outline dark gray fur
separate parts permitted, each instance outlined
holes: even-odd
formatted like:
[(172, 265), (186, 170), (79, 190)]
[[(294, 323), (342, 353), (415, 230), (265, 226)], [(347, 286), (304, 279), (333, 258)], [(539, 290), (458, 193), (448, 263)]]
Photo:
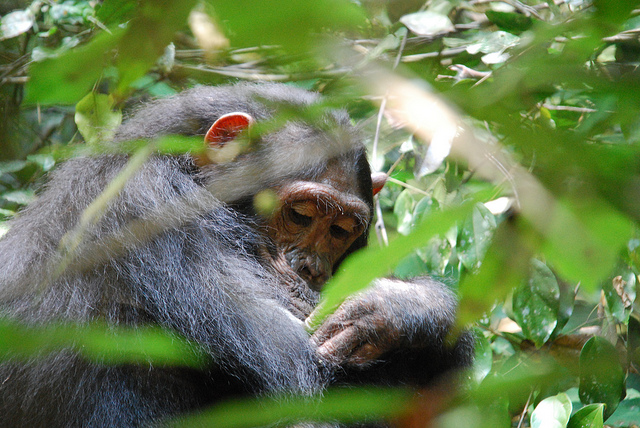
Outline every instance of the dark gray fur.
[[(133, 365), (110, 366), (85, 361), (69, 350), (24, 362), (9, 360), (0, 364), (0, 425), (10, 427), (141, 426), (216, 402), (231, 395), (268, 392), (315, 393), (333, 382), (422, 383), (449, 368), (469, 364), (472, 343), (466, 338), (452, 351), (445, 351), (443, 340), (454, 315), (455, 300), (444, 287), (429, 280), (430, 301), (397, 301), (409, 307), (393, 309), (409, 337), (419, 335), (410, 348), (423, 341), (418, 352), (390, 356), (388, 363), (365, 370), (344, 369), (319, 360), (303, 326), (285, 311), (290, 297), (260, 251), (271, 245), (255, 225), (258, 220), (242, 202), (246, 197), (295, 175), (311, 178), (321, 172), (325, 158), (340, 156), (347, 172), (357, 177), (356, 193), (371, 205), (371, 181), (362, 146), (344, 113), (338, 112), (325, 119), (341, 132), (321, 132), (305, 124), (291, 123), (279, 132), (265, 136), (259, 150), (236, 168), (221, 166), (198, 170), (189, 156), (152, 156), (126, 185), (97, 224), (87, 228), (71, 268), (49, 281), (61, 258), (60, 240), (76, 227), (82, 213), (129, 160), (124, 154), (71, 159), (54, 171), (41, 194), (11, 224), (10, 230), (0, 241), (0, 314), (33, 324), (61, 321), (84, 323), (100, 320), (119, 325), (161, 325), (200, 343), (211, 357), (212, 365), (204, 370)], [(196, 88), (169, 99), (155, 101), (144, 106), (121, 127), (114, 142), (171, 134), (202, 135), (219, 115), (235, 111), (248, 112), (258, 120), (270, 119), (281, 102), (300, 109), (317, 101), (317, 95), (279, 85), (237, 85), (232, 87)], [(166, 223), (162, 231), (139, 237), (127, 229), (133, 222)], [(100, 248), (109, 257), (96, 260), (92, 253), (115, 236), (125, 236), (126, 248)], [(199, 207), (187, 220), (182, 215), (195, 205)], [(447, 310), (429, 312), (429, 307), (443, 304)], [(254, 175), (254, 181), (247, 185), (237, 179)], [(355, 243), (352, 251), (366, 244), (364, 238)]]

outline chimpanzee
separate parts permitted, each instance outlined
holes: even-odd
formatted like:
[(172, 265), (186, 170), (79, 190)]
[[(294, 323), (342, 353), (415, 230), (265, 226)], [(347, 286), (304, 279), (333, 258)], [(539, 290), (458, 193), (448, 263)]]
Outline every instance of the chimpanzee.
[[(445, 340), (454, 320), (455, 299), (445, 286), (427, 277), (408, 282), (381, 278), (368, 290), (347, 300), (311, 337), (302, 324), (317, 303), (321, 288), (347, 254), (365, 246), (372, 215), (373, 188), (381, 188), (384, 177), (371, 174), (362, 143), (346, 112), (330, 110), (316, 120), (299, 119), (321, 102), (317, 94), (279, 84), (239, 84), (232, 86), (194, 88), (176, 96), (149, 102), (126, 120), (114, 137), (114, 146), (169, 134), (202, 135), (209, 147), (205, 153), (170, 155), (157, 153), (146, 160), (93, 222), (85, 210), (126, 166), (130, 155), (112, 152), (68, 160), (55, 170), (38, 198), (20, 213), (0, 242), (0, 315), (32, 325), (56, 322), (90, 323), (94, 321), (133, 327), (152, 325), (175, 331), (200, 345), (211, 360), (205, 369), (143, 364), (103, 364), (83, 359), (71, 349), (35, 356), (30, 360), (6, 358), (0, 365), (0, 425), (33, 427), (118, 426), (150, 425), (235, 395), (274, 393), (315, 394), (327, 386), (341, 384), (424, 385), (436, 375), (470, 364), (473, 345), (469, 334), (460, 336), (454, 345)], [(277, 199), (277, 209), (267, 214), (255, 207), (254, 197), (266, 191)]]

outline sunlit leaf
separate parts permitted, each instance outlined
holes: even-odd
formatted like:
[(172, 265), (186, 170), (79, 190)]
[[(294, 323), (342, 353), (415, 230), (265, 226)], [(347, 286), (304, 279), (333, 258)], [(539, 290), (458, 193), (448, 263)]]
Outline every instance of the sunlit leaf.
[(580, 379), (579, 392), (581, 401), (586, 404), (597, 403), (606, 403), (605, 414), (605, 420), (613, 413), (623, 396), (625, 389), (625, 374), (620, 362), (617, 351), (606, 339), (597, 336), (590, 339), (584, 346), (580, 355)]
[(454, 31), (454, 27), (449, 17), (443, 14), (430, 11), (422, 11), (403, 16), (399, 21), (402, 23), (414, 33), (421, 36), (430, 36), (441, 33), (446, 33)]
[(94, 144), (111, 140), (122, 119), (122, 112), (119, 110), (114, 110), (114, 105), (113, 98), (108, 95), (91, 92), (76, 104), (76, 108), (75, 119), (78, 129), (88, 144)]
[(560, 393), (558, 395), (544, 399), (538, 404), (531, 415), (531, 428), (562, 428), (566, 427), (570, 417), (572, 408), (571, 401), (565, 393)]
[(29, 31), (35, 23), (35, 15), (29, 10), (17, 10), (4, 15), (0, 20), (0, 40), (12, 38)]

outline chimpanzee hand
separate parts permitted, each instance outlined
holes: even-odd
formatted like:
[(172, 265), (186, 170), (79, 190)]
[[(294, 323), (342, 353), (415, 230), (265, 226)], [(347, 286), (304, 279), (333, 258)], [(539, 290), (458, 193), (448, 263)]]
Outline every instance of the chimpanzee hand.
[(317, 353), (322, 359), (334, 364), (358, 367), (367, 367), (388, 352), (401, 349), (429, 347), (439, 348), (444, 346), (445, 337), (454, 320), (455, 298), (445, 286), (429, 278), (419, 278), (408, 282), (392, 279), (378, 280), (373, 287), (346, 300), (335, 313), (326, 320), (313, 335), (312, 339), (317, 346)]

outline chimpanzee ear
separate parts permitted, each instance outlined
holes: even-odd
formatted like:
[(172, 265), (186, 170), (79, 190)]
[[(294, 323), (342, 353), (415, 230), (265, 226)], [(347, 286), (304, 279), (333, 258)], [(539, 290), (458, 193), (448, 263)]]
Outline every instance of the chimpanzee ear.
[(205, 143), (210, 147), (219, 147), (224, 146), (227, 142), (231, 141), (237, 137), (239, 133), (247, 129), (253, 124), (254, 120), (249, 114), (241, 112), (232, 112), (224, 115), (217, 119), (207, 132), (204, 139)]
[(375, 195), (382, 190), (382, 189), (388, 178), (388, 175), (384, 173), (380, 172), (378, 173), (372, 173), (371, 180), (372, 178), (373, 195)]

